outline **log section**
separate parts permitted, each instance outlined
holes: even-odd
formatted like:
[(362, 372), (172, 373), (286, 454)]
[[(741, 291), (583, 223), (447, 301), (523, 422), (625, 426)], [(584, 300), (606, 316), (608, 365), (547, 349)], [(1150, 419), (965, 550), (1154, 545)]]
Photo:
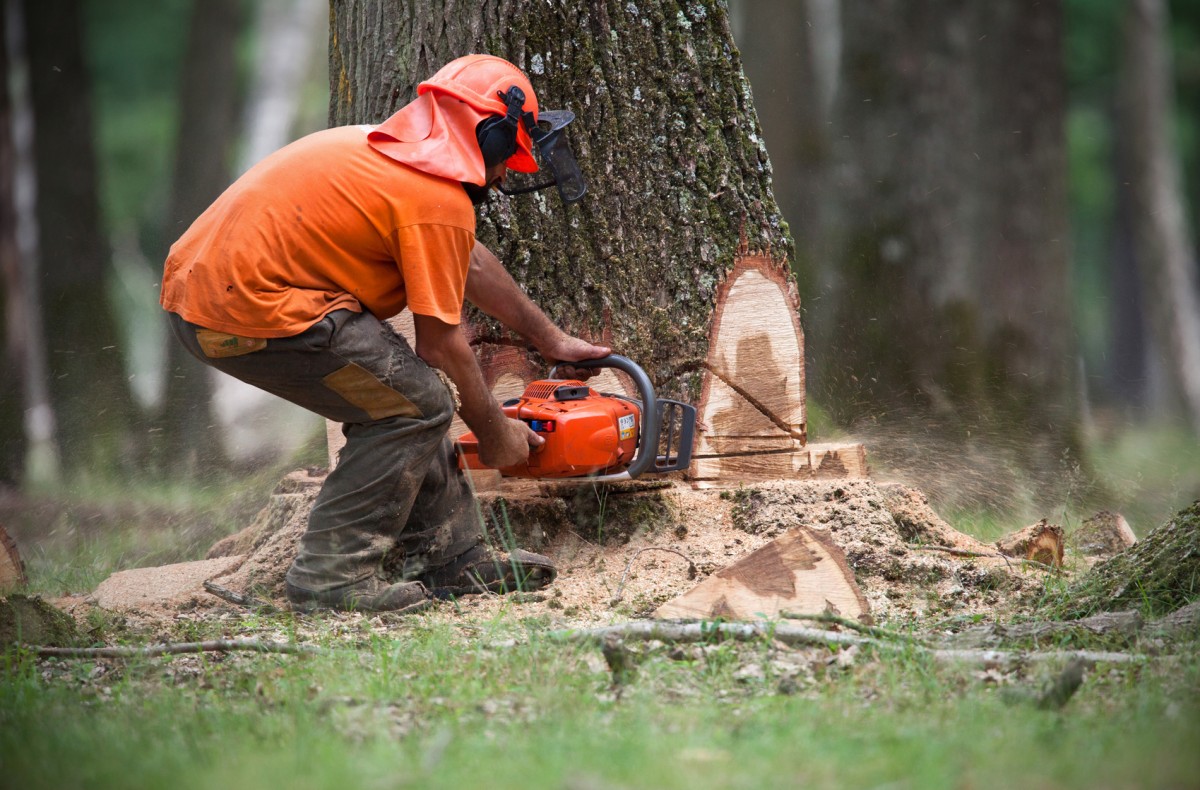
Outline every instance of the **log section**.
[(869, 614), (869, 608), (840, 549), (821, 531), (797, 527), (731, 565), (717, 572), (685, 594), (661, 606), (653, 615), (660, 619), (710, 619), (719, 617), (728, 620), (774, 619), (784, 612), (814, 614), (828, 611), (846, 618), (858, 619)]

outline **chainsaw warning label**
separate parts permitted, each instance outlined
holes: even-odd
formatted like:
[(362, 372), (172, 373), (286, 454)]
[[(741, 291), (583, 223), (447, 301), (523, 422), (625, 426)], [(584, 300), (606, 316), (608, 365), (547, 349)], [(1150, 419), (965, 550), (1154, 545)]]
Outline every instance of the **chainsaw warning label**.
[(620, 439), (623, 440), (631, 438), (634, 436), (636, 421), (635, 415), (629, 414), (620, 417), (618, 421), (620, 432)]

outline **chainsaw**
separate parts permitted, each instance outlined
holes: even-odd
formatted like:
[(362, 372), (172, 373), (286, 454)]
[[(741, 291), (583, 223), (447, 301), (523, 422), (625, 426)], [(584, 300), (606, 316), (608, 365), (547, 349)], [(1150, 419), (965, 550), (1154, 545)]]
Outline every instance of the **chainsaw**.
[[(646, 472), (663, 473), (685, 470), (691, 461), (696, 408), (678, 401), (656, 398), (652, 383), (646, 373), (630, 359), (616, 354), (597, 359), (570, 363), (573, 367), (588, 369), (611, 368), (625, 372), (635, 383), (639, 398), (594, 391), (582, 381), (554, 379), (557, 366), (550, 371), (549, 378), (529, 383), (522, 396), (505, 401), (501, 409), (507, 417), (521, 420), (546, 440), (540, 447), (531, 448), (527, 462), (498, 470), (505, 477), (556, 479), (586, 478), (590, 482), (613, 482), (633, 479)], [(477, 470), (490, 469), (479, 460), (478, 439), (470, 431), (459, 438), (459, 468)]]

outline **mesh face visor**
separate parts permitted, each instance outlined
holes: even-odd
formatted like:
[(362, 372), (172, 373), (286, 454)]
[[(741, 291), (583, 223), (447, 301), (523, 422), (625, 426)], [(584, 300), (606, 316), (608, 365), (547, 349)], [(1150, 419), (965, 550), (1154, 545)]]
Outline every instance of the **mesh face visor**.
[[(539, 113), (539, 123), (534, 125), (531, 114), (525, 114), (522, 119), (539, 153), (544, 165), (549, 169), (552, 180), (535, 185), (510, 189), (501, 186), (501, 191), (508, 195), (522, 194), (556, 186), (564, 203), (569, 204), (577, 201), (585, 195), (587, 189), (585, 180), (565, 135), (565, 127), (574, 120), (574, 113), (566, 110), (547, 110)], [(542, 128), (541, 124), (549, 124), (548, 130)]]

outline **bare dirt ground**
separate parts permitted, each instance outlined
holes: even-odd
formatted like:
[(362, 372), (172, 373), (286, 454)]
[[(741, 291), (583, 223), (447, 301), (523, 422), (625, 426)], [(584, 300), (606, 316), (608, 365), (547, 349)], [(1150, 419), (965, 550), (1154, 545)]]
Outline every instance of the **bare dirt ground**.
[[(1018, 611), (1042, 591), (1049, 569), (998, 554), (996, 547), (958, 532), (936, 515), (920, 491), (863, 480), (766, 482), (725, 490), (696, 490), (681, 482), (600, 487), (509, 482), (479, 497), (495, 540), (548, 554), (561, 569), (555, 583), (542, 591), (512, 596), (471, 596), (440, 604), (428, 617), (482, 621), (500, 617), (535, 617), (556, 628), (584, 627), (650, 616), (658, 606), (682, 594), (707, 577), (798, 525), (825, 532), (844, 553), (876, 621), (897, 621), (973, 615), (1003, 615)], [(284, 608), (282, 582), (322, 478), (319, 472), (300, 470), (285, 477), (251, 525), (215, 545), (205, 561), (122, 572), (101, 585), (94, 594), (57, 602), (79, 618), (95, 606), (119, 615), (130, 625), (159, 630), (176, 620), (236, 617), (240, 608), (203, 590), (205, 579)]]

